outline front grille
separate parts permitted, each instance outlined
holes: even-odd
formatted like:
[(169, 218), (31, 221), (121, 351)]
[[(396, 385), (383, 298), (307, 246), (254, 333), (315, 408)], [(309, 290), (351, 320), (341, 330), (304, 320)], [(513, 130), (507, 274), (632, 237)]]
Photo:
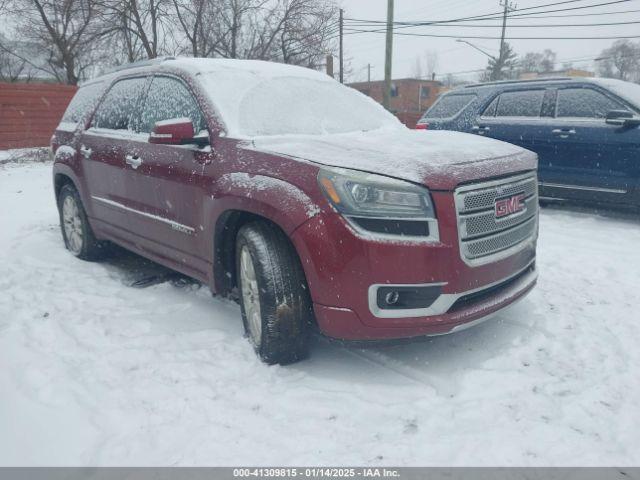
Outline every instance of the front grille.
[[(463, 186), (456, 190), (455, 195), (461, 255), (468, 263), (473, 264), (489, 262), (506, 251), (523, 244), (536, 237), (537, 229), (538, 197), (537, 192), (537, 176), (533, 173), (498, 180)], [(520, 211), (500, 218), (496, 218), (496, 200), (507, 198), (520, 194), (524, 196), (523, 204), (524, 208)]]

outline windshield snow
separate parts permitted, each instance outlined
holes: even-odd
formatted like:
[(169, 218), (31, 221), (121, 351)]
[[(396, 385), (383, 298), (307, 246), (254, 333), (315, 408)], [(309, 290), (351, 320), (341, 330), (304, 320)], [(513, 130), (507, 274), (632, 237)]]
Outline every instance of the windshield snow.
[(315, 73), (307, 76), (285, 76), (267, 77), (251, 72), (237, 72), (224, 71), (210, 73), (204, 76), (205, 87), (219, 111), (231, 136), (247, 137), (285, 135), (317, 135), (366, 131), (387, 127), (400, 127), (398, 120), (375, 102), (357, 91)]

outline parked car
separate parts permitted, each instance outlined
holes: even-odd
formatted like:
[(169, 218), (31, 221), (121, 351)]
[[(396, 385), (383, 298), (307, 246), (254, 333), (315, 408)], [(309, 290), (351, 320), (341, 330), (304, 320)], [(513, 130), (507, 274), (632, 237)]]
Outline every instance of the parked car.
[(198, 59), (163, 59), (129, 66), (81, 86), (52, 138), (54, 184), (64, 242), (70, 253), (82, 259), (98, 258), (108, 240), (203, 282), (219, 296), (238, 292), (246, 334), (261, 358), (268, 363), (289, 363), (307, 355), (309, 331), (317, 326), (327, 336), (350, 340), (373, 340), (449, 333), (474, 325), (519, 299), (532, 289), (536, 280), (535, 259), (538, 222), (536, 155), (502, 142), (451, 132), (424, 133), (408, 129), (372, 100), (318, 72), (292, 66), (254, 61)]
[(613, 79), (579, 78), (558, 78), (529, 81), (512, 81), (473, 85), (447, 92), (427, 111), (418, 123), (419, 129), (460, 131), (497, 139), (527, 148), (537, 153), (539, 157), (540, 196), (552, 198), (603, 203), (624, 206), (640, 206), (640, 85)]

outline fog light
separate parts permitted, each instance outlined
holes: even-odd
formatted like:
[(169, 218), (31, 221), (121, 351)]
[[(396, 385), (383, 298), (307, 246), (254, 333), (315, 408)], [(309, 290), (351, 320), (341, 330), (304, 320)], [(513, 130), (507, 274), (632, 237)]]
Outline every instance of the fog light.
[(435, 284), (433, 285), (420, 285), (416, 286), (402, 285), (382, 285), (377, 287), (374, 299), (371, 299), (376, 302), (378, 308), (382, 310), (420, 309), (430, 307), (441, 294), (442, 285)]
[(392, 306), (399, 302), (400, 296), (399, 292), (395, 291), (391, 291), (385, 294), (385, 301), (387, 305)]

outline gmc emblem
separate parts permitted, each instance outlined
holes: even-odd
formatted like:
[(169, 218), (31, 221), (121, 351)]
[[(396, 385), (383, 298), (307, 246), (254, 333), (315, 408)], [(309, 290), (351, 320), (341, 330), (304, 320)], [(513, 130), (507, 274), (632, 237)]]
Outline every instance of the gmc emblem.
[(504, 217), (523, 211), (525, 207), (524, 201), (525, 197), (524, 193), (520, 193), (509, 197), (498, 199), (495, 202), (495, 217), (500, 218)]

